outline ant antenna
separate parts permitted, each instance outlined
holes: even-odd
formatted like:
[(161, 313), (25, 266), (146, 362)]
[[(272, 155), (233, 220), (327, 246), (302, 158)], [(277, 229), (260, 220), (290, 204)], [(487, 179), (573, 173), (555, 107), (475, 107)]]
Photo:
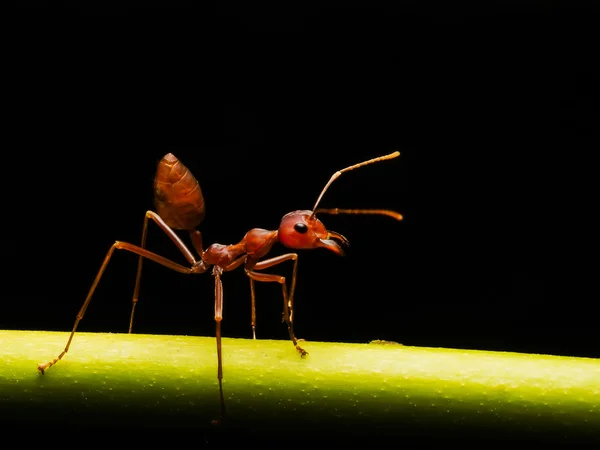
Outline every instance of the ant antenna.
[[(345, 168), (334, 173), (320, 194), (313, 208), (313, 212), (310, 218), (312, 219), (315, 215), (317, 211), (317, 207), (321, 200), (324, 194), (333, 182), (343, 173), (377, 162), (392, 159), (397, 157), (401, 154), (398, 150), (390, 154), (378, 157), (353, 165)], [(401, 215), (392, 211), (384, 210), (358, 210), (336, 209), (338, 208), (332, 210), (324, 209), (318, 210), (321, 212), (336, 214), (350, 213), (351, 214), (381, 214), (388, 215), (399, 220), (403, 219)]]
[(326, 209), (320, 208), (315, 211), (314, 214), (319, 213), (335, 215), (340, 214), (364, 214), (385, 215), (395, 219), (399, 221), (403, 220), (403, 216), (399, 213), (395, 211), (383, 209), (342, 209), (338, 208)]

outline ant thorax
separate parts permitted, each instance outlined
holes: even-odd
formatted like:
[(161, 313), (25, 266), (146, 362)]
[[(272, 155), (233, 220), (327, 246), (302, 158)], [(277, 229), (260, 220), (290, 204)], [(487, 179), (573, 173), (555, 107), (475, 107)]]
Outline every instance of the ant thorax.
[(244, 247), (242, 243), (240, 243), (233, 245), (225, 245), (216, 243), (209, 246), (202, 254), (202, 260), (207, 264), (224, 268), (230, 265), (237, 258), (244, 253)]

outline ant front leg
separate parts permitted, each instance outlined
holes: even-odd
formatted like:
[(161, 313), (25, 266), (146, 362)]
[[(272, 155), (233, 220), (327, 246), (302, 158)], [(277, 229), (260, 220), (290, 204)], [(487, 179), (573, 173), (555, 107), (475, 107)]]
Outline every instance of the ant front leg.
[[(256, 317), (255, 308), (255, 296), (254, 281), (265, 282), (277, 282), (281, 285), (282, 289), (284, 307), (283, 312), (283, 319), (287, 325), (290, 338), (296, 349), (303, 357), (308, 354), (304, 349), (299, 346), (293, 330), (293, 302), (296, 280), (298, 257), (296, 253), (289, 253), (256, 263), (254, 266), (250, 265), (250, 268), (246, 268), (246, 272), (250, 279), (251, 286), (252, 306), (252, 323), (254, 338), (255, 336)], [(274, 274), (267, 274), (256, 272), (256, 270), (263, 270), (292, 259), (294, 262), (290, 292), (288, 296), (286, 278), (282, 276)]]
[[(146, 245), (148, 223), (148, 219), (152, 219), (167, 235), (175, 244), (182, 253), (186, 259), (191, 265), (195, 265), (195, 259), (190, 251), (177, 235), (163, 220), (158, 214), (149, 210), (145, 213), (141, 242), (141, 248), (144, 249)], [(135, 284), (132, 302), (132, 307), (128, 332), (132, 334), (132, 329), (135, 310), (139, 297), (140, 283), (141, 281), (142, 265), (144, 257), (140, 253), (138, 264)], [(199, 241), (201, 247), (201, 237), (198, 237)]]

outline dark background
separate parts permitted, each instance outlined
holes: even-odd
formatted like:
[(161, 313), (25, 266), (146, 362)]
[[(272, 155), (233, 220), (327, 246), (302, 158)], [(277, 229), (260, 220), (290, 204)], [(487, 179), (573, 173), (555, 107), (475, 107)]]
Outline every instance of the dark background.
[[(595, 260), (589, 216), (598, 206), (590, 194), (596, 170), (587, 157), (598, 150), (596, 13), (581, 2), (485, 2), (472, 5), (458, 2), (404, 2), (400, 5), (331, 7), (281, 6), (276, 10), (226, 4), (195, 9), (185, 2), (140, 7), (126, 3), (45, 9), (34, 3), (12, 17), (3, 58), (4, 117), (2, 239), (3, 267), (0, 329), (69, 330), (108, 248), (116, 239), (139, 244), (144, 212), (152, 207), (152, 181), (158, 160), (171, 151), (198, 177), (206, 200), (207, 215), (200, 227), (206, 243), (237, 243), (251, 227), (275, 229), (285, 212), (311, 208), (325, 183), (336, 169), (400, 149), (400, 158), (344, 174), (326, 194), (321, 207), (394, 208), (406, 217), (401, 224), (385, 217), (321, 216), (326, 225), (352, 242), (344, 259), (324, 250), (300, 251), (296, 304), (296, 335), (311, 341), (367, 342), (378, 338), (408, 345), (500, 350), (599, 357)], [(185, 276), (146, 262), (134, 332), (214, 335), (212, 276)], [(79, 328), (83, 331), (126, 332), (137, 257), (116, 253)], [(223, 332), (227, 337), (251, 337), (249, 280), (240, 270), (224, 275), (225, 305)], [(258, 285), (258, 338), (287, 339), (278, 286)], [(180, 262), (186, 262), (157, 227), (151, 226), (148, 248)], [(291, 263), (272, 271), (290, 275)]]

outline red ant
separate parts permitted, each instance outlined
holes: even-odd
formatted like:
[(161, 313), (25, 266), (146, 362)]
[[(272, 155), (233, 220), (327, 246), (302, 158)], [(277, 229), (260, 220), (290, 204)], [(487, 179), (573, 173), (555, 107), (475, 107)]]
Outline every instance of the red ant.
[[(231, 245), (213, 244), (204, 250), (201, 232), (195, 229), (205, 217), (205, 203), (199, 183), (188, 169), (170, 152), (159, 161), (154, 183), (154, 196), (156, 211), (147, 211), (144, 219), (141, 246), (119, 241), (115, 242), (108, 251), (76, 319), (64, 350), (53, 360), (37, 366), (42, 375), (46, 370), (57, 363), (68, 351), (78, 325), (84, 316), (93, 294), (115, 250), (126, 250), (139, 255), (129, 328), (131, 334), (135, 309), (138, 301), (143, 259), (147, 258), (175, 271), (186, 274), (201, 274), (211, 269), (215, 280), (215, 313), (218, 366), (218, 376), (222, 418), (225, 412), (225, 405), (222, 383), (223, 374), (222, 367), (221, 326), (223, 302), (222, 274), (242, 266), (250, 280), (251, 294), (251, 323), (254, 340), (256, 336), (255, 282), (276, 282), (281, 285), (283, 297), (283, 319), (286, 323), (291, 341), (302, 357), (308, 353), (299, 346), (293, 330), (293, 300), (296, 282), (298, 254), (288, 253), (261, 261), (277, 242), (291, 249), (305, 249), (324, 248), (343, 256), (342, 245), (348, 245), (347, 239), (340, 234), (327, 230), (321, 221), (316, 217), (317, 213), (330, 214), (373, 214), (386, 215), (398, 220), (402, 220), (401, 214), (390, 210), (374, 209), (317, 209), (318, 204), (329, 187), (341, 174), (369, 164), (398, 157), (400, 152), (375, 158), (350, 166), (334, 173), (320, 194), (312, 210), (297, 210), (284, 215), (277, 230), (250, 229), (239, 243)], [(184, 266), (145, 249), (148, 223), (148, 219), (153, 220), (171, 239), (187, 259), (189, 266)], [(259, 272), (288, 260), (294, 261), (290, 290), (288, 294), (285, 276)], [(173, 230), (187, 230), (194, 248), (199, 256), (199, 261)]]

